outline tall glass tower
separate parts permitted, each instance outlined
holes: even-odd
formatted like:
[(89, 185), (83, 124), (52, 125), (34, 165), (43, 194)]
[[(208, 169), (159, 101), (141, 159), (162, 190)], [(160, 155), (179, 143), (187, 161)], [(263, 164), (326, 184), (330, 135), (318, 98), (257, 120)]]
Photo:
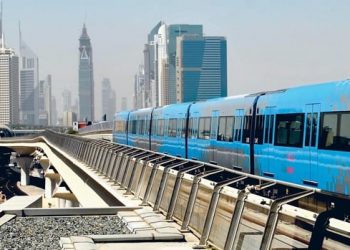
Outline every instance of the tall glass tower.
[(227, 96), (227, 56), (226, 39), (223, 37), (191, 35), (188, 34), (177, 37), (176, 62), (176, 102), (183, 102), (202, 101), (208, 99)]
[(176, 103), (176, 47), (176, 43), (177, 37), (187, 34), (188, 35), (194, 35), (203, 36), (203, 26), (201, 25), (177, 24), (174, 24), (167, 27), (167, 46), (168, 68), (168, 85), (165, 89), (166, 93), (166, 100), (165, 104), (169, 104)]
[(92, 50), (90, 38), (87, 33), (87, 30), (85, 24), (83, 26), (82, 33), (79, 39), (79, 53), (80, 51), (79, 58), (79, 119), (81, 120), (94, 121), (94, 90), (93, 69), (93, 65)]
[(38, 109), (35, 104), (35, 89), (38, 84), (39, 66), (39, 62), (38, 58), (34, 52), (30, 48), (22, 39), (20, 27), (19, 28), (19, 38), (20, 46), (19, 44), (20, 52), (20, 124), (32, 125), (37, 123)]

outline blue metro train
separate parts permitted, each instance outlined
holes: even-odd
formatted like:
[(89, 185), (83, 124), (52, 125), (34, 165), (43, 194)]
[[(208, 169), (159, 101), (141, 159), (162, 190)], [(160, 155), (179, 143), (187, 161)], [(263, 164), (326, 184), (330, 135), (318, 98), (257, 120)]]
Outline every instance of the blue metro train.
[(350, 190), (350, 80), (339, 81), (292, 88), (275, 91), (208, 100), (203, 102), (175, 104), (161, 107), (141, 109), (129, 112), (120, 112), (115, 115), (113, 137), (114, 142), (152, 150), (186, 158), (199, 160), (258, 175), (318, 188), (325, 192), (336, 193), (349, 198)]

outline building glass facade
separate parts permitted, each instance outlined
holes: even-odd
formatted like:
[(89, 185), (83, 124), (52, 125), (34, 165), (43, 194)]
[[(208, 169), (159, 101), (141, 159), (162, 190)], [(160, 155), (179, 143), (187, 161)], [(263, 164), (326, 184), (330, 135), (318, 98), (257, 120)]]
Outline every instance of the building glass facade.
[(226, 39), (223, 37), (205, 37), (193, 35), (184, 35), (177, 38), (176, 71), (176, 102), (186, 102), (207, 100), (208, 99), (227, 96), (227, 56)]
[(167, 100), (165, 104), (171, 104), (177, 102), (176, 97), (176, 90), (177, 92), (176, 85), (176, 49), (177, 37), (188, 34), (191, 35), (196, 35), (203, 36), (203, 26), (201, 25), (176, 24), (174, 25), (168, 25), (167, 30), (167, 43), (168, 73), (167, 78), (168, 76), (168, 81), (166, 91), (166, 96)]

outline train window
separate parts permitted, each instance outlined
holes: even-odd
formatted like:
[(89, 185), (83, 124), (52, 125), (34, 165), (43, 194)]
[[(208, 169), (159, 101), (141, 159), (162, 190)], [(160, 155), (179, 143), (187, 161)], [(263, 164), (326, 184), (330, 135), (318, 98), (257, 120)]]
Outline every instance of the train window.
[(143, 135), (144, 133), (144, 120), (142, 119), (143, 120), (139, 120), (139, 134)]
[(188, 138), (192, 138), (192, 134), (193, 124), (193, 118), (191, 118), (189, 119), (188, 132)]
[(226, 118), (227, 117), (220, 117), (219, 120), (219, 125), (217, 139), (219, 141), (224, 141), (225, 134)]
[(311, 145), (313, 148), (316, 144), (317, 129), (318, 115), (317, 113), (314, 113), (312, 119), (312, 132)]
[(123, 121), (115, 121), (115, 131), (118, 133), (125, 133), (125, 122)]
[(177, 137), (181, 137), (182, 131), (182, 120), (184, 119), (179, 118), (177, 120), (176, 118), (176, 123), (177, 131), (176, 135)]
[(186, 135), (186, 119), (181, 119), (182, 121), (181, 130), (182, 128), (181, 132), (181, 136), (183, 139)]
[(138, 120), (136, 120), (135, 124), (136, 122), (136, 125), (135, 134), (139, 134), (139, 130), (140, 126), (138, 125), (140, 125), (140, 121)]
[(160, 136), (164, 136), (164, 121), (163, 119), (159, 119), (157, 122), (157, 135)]
[(168, 136), (171, 137), (176, 137), (176, 119), (169, 119), (168, 132)]
[(252, 120), (252, 116), (246, 116), (244, 117), (243, 134), (243, 143), (248, 143), (250, 142), (249, 137), (250, 139), (250, 131), (251, 125), (250, 125)]
[(137, 124), (137, 120), (132, 120), (131, 123), (131, 134), (136, 134)]
[(128, 133), (131, 134), (132, 128), (132, 121), (130, 120), (127, 121), (128, 125)]
[[(307, 113), (306, 124), (306, 129), (305, 142), (305, 146), (310, 146), (314, 147), (316, 144), (317, 128), (318, 114), (316, 113), (310, 114), (312, 113)], [(310, 141), (310, 135), (311, 137), (311, 144)]]
[(303, 132), (303, 128), (304, 114), (281, 114), (276, 116), (276, 122), (275, 141), (275, 145), (281, 146), (300, 147), (302, 146)]
[(147, 117), (145, 121), (145, 134), (148, 135), (149, 135), (149, 131), (150, 121), (148, 117)]
[(241, 131), (242, 117), (240, 116), (236, 116), (234, 120), (234, 141), (241, 141)]
[(222, 141), (228, 141), (232, 142), (233, 138), (233, 128), (234, 118), (232, 117), (220, 117), (219, 120), (219, 126), (218, 131), (217, 140)]
[(350, 112), (337, 112), (335, 113), (323, 113), (321, 117), (322, 117), (319, 144), (319, 148), (324, 149), (346, 151), (350, 151), (350, 129), (349, 131), (350, 123)]
[(193, 127), (192, 134), (192, 138), (195, 138), (195, 140), (198, 136), (198, 124), (199, 126), (198, 121), (199, 118), (197, 117), (193, 119)]
[(199, 119), (199, 127), (198, 132), (199, 130), (198, 138), (201, 139), (209, 139), (210, 137), (211, 122), (211, 118), (209, 117), (203, 117)]
[(152, 120), (151, 133), (152, 135), (156, 135), (157, 134), (156, 131), (157, 120), (153, 119)]
[(256, 115), (255, 132), (255, 143), (258, 144), (262, 144), (263, 142), (264, 123), (264, 116), (262, 115), (258, 115), (257, 117)]
[(129, 130), (130, 134), (134, 134), (134, 131), (133, 133), (135, 125), (135, 124), (134, 120), (130, 120), (129, 125)]
[(272, 143), (273, 131), (273, 123), (274, 125), (273, 121), (274, 116), (272, 115), (266, 115), (266, 119), (265, 134), (264, 143), (268, 143), (270, 144)]

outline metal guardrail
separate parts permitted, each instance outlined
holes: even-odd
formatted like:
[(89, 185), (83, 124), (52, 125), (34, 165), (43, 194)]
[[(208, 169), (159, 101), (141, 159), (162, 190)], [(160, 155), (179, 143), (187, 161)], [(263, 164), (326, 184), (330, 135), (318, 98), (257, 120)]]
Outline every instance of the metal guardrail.
[(107, 122), (102, 122), (93, 124), (80, 129), (79, 129), (78, 133), (81, 134), (85, 134), (97, 132), (110, 131), (114, 130), (113, 129), (113, 122), (111, 121), (105, 121)]
[(127, 194), (133, 194), (137, 198), (142, 199), (142, 205), (148, 204), (152, 206), (154, 210), (162, 213), (169, 219), (177, 221), (181, 226), (182, 231), (191, 231), (200, 238), (199, 245), (194, 248), (203, 248), (209, 245), (222, 249), (266, 249), (277, 248), (290, 249), (320, 247), (324, 249), (348, 249), (350, 245), (350, 223), (338, 219), (335, 212), (320, 215), (295, 206), (296, 202), (320, 192), (320, 190), (252, 175), (225, 168), (215, 165), (171, 156), (138, 148), (97, 140), (47, 131), (42, 135), (51, 143), (77, 159), (91, 167), (125, 189)]

